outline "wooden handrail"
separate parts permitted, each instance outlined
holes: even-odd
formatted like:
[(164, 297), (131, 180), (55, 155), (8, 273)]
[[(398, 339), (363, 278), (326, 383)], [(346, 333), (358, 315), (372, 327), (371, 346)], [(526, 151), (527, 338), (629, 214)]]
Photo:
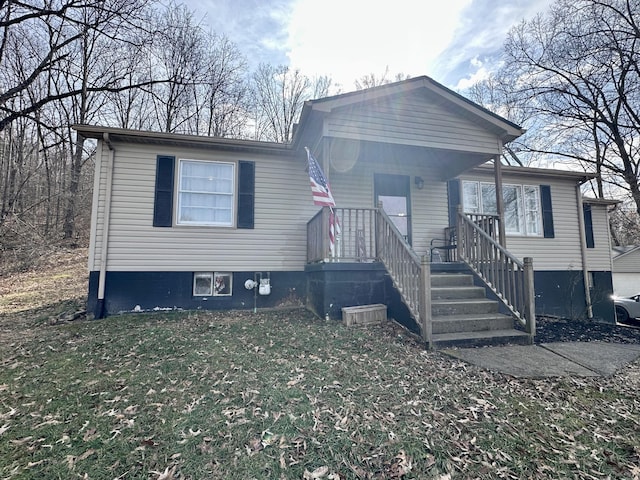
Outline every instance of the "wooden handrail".
[(376, 230), (377, 258), (382, 262), (389, 273), (397, 289), (403, 298), (405, 304), (420, 327), (423, 339), (429, 346), (431, 342), (430, 272), (430, 267), (428, 257), (419, 258), (382, 208), (377, 208)]
[(533, 281), (533, 263), (530, 257), (520, 261), (502, 246), (473, 219), (458, 210), (457, 221), (457, 248), (458, 258), (467, 264), (483, 281), (512, 313), (532, 337), (535, 335), (535, 297)]

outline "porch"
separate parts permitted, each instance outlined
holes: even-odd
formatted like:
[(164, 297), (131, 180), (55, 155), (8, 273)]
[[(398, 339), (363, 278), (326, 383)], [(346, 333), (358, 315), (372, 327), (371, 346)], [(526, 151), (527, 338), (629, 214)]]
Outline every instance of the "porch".
[[(393, 292), (385, 297), (391, 303), (396, 296), (405, 312), (394, 312), (409, 317), (428, 347), (433, 348), (450, 345), (500, 343), (532, 343), (535, 333), (535, 315), (532, 258), (518, 260), (501, 245), (497, 238), (501, 233), (499, 217), (491, 215), (465, 214), (459, 209), (455, 217), (456, 224), (444, 229), (441, 237), (429, 242), (427, 251), (416, 252), (380, 205), (376, 208), (322, 208), (307, 224), (307, 271), (313, 275), (309, 291), (325, 292), (326, 283), (336, 282), (337, 291), (359, 290), (343, 305), (322, 301), (316, 302), (315, 311), (321, 316), (339, 317), (340, 307), (370, 302), (383, 303), (385, 281)], [(355, 280), (350, 284), (343, 279), (349, 274)]]

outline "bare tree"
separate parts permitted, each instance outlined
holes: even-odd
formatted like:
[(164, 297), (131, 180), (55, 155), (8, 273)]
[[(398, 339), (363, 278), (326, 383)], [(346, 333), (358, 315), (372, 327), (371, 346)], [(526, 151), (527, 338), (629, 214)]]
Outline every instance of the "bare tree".
[(522, 22), (511, 31), (505, 46), (505, 65), (500, 74), (505, 87), (524, 109), (526, 118), (535, 119), (537, 130), (542, 133), (538, 138), (546, 137), (547, 143), (528, 144), (529, 151), (552, 155), (584, 166), (599, 173), (599, 183), (596, 189), (598, 195), (604, 195), (606, 184), (627, 191), (640, 214), (640, 187), (638, 181), (640, 162), (640, 0), (557, 0), (548, 12), (527, 22)]
[(154, 85), (147, 90), (147, 103), (152, 106), (151, 129), (160, 131), (221, 136), (239, 136), (244, 128), (249, 109), (245, 60), (235, 45), (225, 37), (206, 31), (197, 21), (193, 13), (184, 5), (170, 4), (167, 9), (157, 12), (154, 19), (157, 32), (153, 39), (148, 60), (147, 71), (150, 78), (158, 77), (167, 78), (167, 82)]
[(290, 141), (293, 133), (293, 127), (298, 119), (305, 101), (327, 95), (333, 83), (329, 77), (323, 76), (312, 79), (304, 75), (298, 70), (292, 70), (284, 65), (275, 67), (267, 64), (261, 64), (253, 76), (254, 101), (256, 112), (256, 138), (270, 141), (286, 143)]
[(354, 82), (356, 90), (361, 90), (382, 85), (388, 84), (393, 82), (405, 80), (410, 78), (410, 76), (403, 73), (399, 73), (394, 75), (390, 75), (388, 65), (380, 76), (373, 73), (368, 74), (361, 77)]
[(35, 113), (48, 104), (86, 92), (115, 91), (132, 87), (119, 85), (110, 77), (107, 85), (100, 82), (63, 90), (51, 91), (49, 85), (61, 72), (78, 42), (82, 42), (90, 32), (96, 32), (114, 42), (126, 41), (120, 34), (125, 27), (141, 26), (145, 21), (138, 16), (144, 11), (145, 0), (108, 0), (92, 1), (70, 0), (46, 0), (37, 4), (13, 0), (0, 1), (0, 131), (15, 119), (26, 116), (33, 119)]
[(153, 103), (154, 131), (193, 133), (188, 130), (188, 121), (195, 111), (193, 88), (202, 81), (205, 58), (203, 29), (196, 23), (193, 12), (185, 6), (171, 3), (167, 9), (157, 12), (154, 20), (157, 32), (154, 37), (149, 58), (148, 76), (153, 77), (159, 76), (169, 80), (165, 83), (153, 85), (149, 90)]
[[(53, 225), (62, 225), (62, 237), (69, 239), (74, 236), (76, 219), (84, 166), (90, 157), (85, 150), (84, 139), (76, 137), (68, 126), (74, 123), (85, 123), (98, 120), (107, 100), (106, 92), (119, 92), (136, 86), (122, 81), (125, 77), (117, 51), (124, 45), (131, 49), (142, 47), (132, 32), (140, 31), (146, 23), (145, 14), (146, 0), (101, 0), (96, 2), (49, 0), (35, 4), (8, 0), (0, 4), (0, 130), (13, 146), (28, 131), (33, 147), (22, 146), (26, 151), (19, 152), (12, 147), (2, 161), (6, 177), (0, 175), (0, 186), (8, 179), (2, 194), (4, 200), (0, 220), (0, 228), (10, 212), (12, 220), (25, 224), (32, 218), (31, 226), (49, 234)], [(22, 173), (11, 168), (11, 163), (22, 156), (32, 147), (37, 153), (31, 161), (19, 163)], [(20, 189), (14, 180), (28, 173)]]
[(194, 129), (197, 133), (209, 136), (232, 137), (241, 137), (244, 133), (250, 109), (250, 103), (248, 85), (246, 79), (247, 66), (244, 58), (234, 44), (225, 37), (209, 33), (205, 54), (205, 63), (206, 67), (202, 81), (193, 91), (196, 108), (196, 120)]

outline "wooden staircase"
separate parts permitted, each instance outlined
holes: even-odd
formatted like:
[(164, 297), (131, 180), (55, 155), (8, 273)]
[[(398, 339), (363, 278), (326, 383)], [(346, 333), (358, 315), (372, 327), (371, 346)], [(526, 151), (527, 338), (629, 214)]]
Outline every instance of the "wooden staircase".
[(459, 266), (451, 265), (453, 271), (438, 271), (436, 265), (433, 265), (431, 280), (432, 348), (464, 347), (507, 344), (531, 344), (531, 338), (526, 332), (514, 329), (514, 317), (499, 312), (499, 301), (486, 298), (486, 288), (474, 286), (472, 274), (459, 270)]

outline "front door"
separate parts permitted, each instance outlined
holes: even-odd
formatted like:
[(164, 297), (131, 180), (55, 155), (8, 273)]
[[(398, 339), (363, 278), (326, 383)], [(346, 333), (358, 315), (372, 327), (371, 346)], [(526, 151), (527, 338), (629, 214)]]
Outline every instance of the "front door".
[(405, 175), (378, 174), (374, 174), (374, 187), (375, 207), (381, 202), (385, 212), (410, 245), (411, 243), (411, 213), (410, 190), (410, 177)]

